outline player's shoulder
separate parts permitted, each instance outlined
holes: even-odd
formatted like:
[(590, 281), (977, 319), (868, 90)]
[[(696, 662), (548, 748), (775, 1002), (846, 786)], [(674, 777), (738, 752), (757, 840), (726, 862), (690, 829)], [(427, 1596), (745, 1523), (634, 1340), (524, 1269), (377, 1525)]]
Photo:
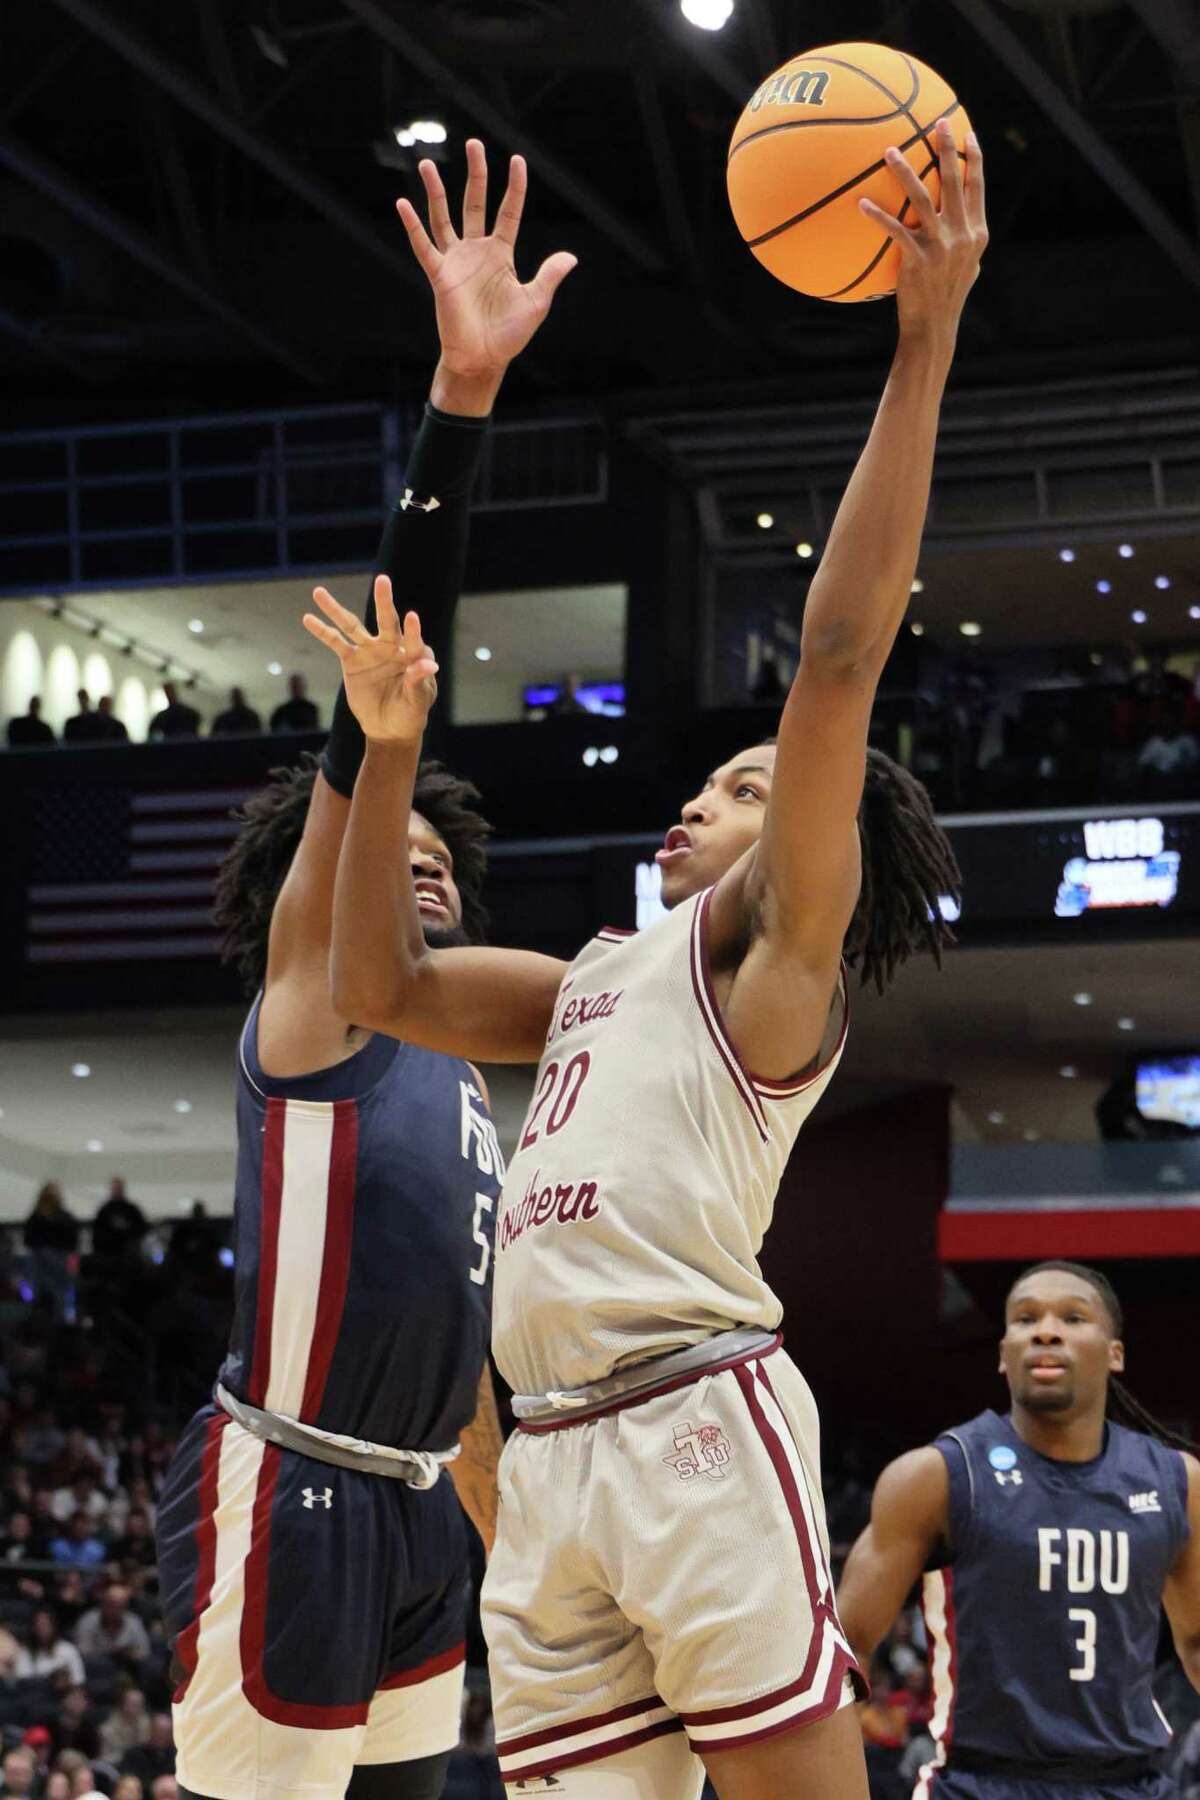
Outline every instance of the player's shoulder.
[(927, 1444), (904, 1453), (886, 1466), (877, 1480), (872, 1511), (878, 1514), (902, 1514), (907, 1518), (938, 1523), (944, 1518), (949, 1495), (949, 1480), (946, 1459), (936, 1444)]

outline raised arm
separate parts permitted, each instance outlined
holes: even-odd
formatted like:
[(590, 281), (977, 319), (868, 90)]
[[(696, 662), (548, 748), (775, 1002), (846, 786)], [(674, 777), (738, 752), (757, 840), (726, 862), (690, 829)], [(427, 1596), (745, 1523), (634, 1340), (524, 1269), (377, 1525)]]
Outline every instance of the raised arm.
[(1200, 1461), (1188, 1453), (1184, 1458), (1187, 1475), (1190, 1535), (1169, 1576), (1163, 1598), (1176, 1649), (1184, 1669), (1193, 1687), (1200, 1691)]
[(942, 194), (940, 213), (900, 151), (888, 152), (889, 162), (910, 199), (911, 228), (864, 200), (861, 205), (901, 246), (898, 347), (869, 438), (847, 488), (805, 605), (799, 666), (783, 711), (761, 838), (752, 855), (726, 877), (713, 900), (714, 953), (746, 942), (749, 946), (725, 1005), (726, 1020), (745, 1061), (763, 1075), (784, 1077), (805, 1064), (822, 1041), (845, 933), (860, 891), (857, 816), (863, 788), (869, 720), (878, 682), (908, 605), (928, 504), (940, 406), (954, 351), (959, 318), (986, 244), (982, 159), (973, 135), (968, 141), (965, 178), (948, 125), (939, 129)]
[[(444, 187), (432, 161), (420, 165), (437, 251), (407, 199), (398, 202), (399, 215), (434, 294), (441, 352), (425, 413), (377, 553), (375, 569), (420, 594), (426, 627), (435, 642), (449, 643), (466, 560), (470, 501), (489, 415), (509, 363), (529, 341), (573, 259), (561, 254), (543, 266), (536, 295), (499, 288), (492, 279), (495, 262), (511, 261), (526, 191), (525, 161), (513, 157), (495, 239), (485, 236), (487, 169), (483, 145), (468, 141), (463, 240), (453, 232)], [(366, 1022), (336, 1009), (330, 995), (329, 965), (336, 870), (364, 745), (363, 733), (342, 689), (335, 704), (330, 734), (315, 781), (303, 835), (273, 911), (264, 997), (259, 1024), (259, 1051), (267, 1072), (285, 1077), (325, 1066), (345, 1053), (347, 1025)], [(364, 614), (372, 630), (375, 623), (373, 587)]]
[(845, 1565), (837, 1597), (839, 1615), (851, 1647), (862, 1668), (868, 1669), (877, 1647), (892, 1626), (907, 1597), (948, 1532), (949, 1486), (945, 1461), (938, 1449), (928, 1446), (902, 1456), (885, 1469), (875, 1488), (870, 1523), (853, 1547)]

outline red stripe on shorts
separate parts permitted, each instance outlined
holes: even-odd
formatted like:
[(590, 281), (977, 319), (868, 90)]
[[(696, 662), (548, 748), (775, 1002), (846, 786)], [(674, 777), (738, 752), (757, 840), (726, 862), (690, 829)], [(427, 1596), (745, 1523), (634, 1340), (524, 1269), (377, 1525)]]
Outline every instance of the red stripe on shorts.
[(814, 1551), (794, 1475), (776, 1431), (767, 1419), (755, 1389), (755, 1377), (748, 1366), (735, 1367), (734, 1373), (755, 1426), (763, 1442), (782, 1489), (797, 1539), (811, 1608), (815, 1618), (826, 1609), (818, 1577)]
[(282, 1194), (286, 1100), (276, 1097), (267, 1100), (261, 1176), (261, 1210), (254, 1346), (247, 1387), (247, 1402), (260, 1408), (264, 1406), (270, 1378), (271, 1346)]
[(397, 1689), (419, 1684), (465, 1663), (465, 1640), (413, 1668), (390, 1675), (380, 1682), (379, 1691)]
[(638, 1701), (624, 1704), (604, 1713), (572, 1719), (568, 1722), (497, 1742), (497, 1755), (501, 1758), (563, 1738), (577, 1735), (581, 1732), (593, 1730), (631, 1716), (659, 1709), (665, 1704), (659, 1695), (655, 1694)]
[[(829, 1678), (820, 1697), (791, 1715), (757, 1731), (732, 1732), (729, 1736), (717, 1739), (706, 1738), (691, 1745), (698, 1755), (713, 1750), (737, 1748), (774, 1737), (826, 1718), (838, 1709), (842, 1686), (847, 1674), (857, 1667), (851, 1654), (839, 1644), (835, 1646)], [(818, 1642), (831, 1627), (826, 1620), (813, 1641)], [(753, 1703), (759, 1712), (767, 1705), (766, 1701)], [(757, 1712), (746, 1720), (751, 1724)]]
[(315, 1320), (306, 1373), (300, 1417), (312, 1424), (320, 1411), (344, 1309), (352, 1246), (358, 1130), (357, 1104), (350, 1099), (333, 1104), (333, 1127), (327, 1188), (325, 1234)]
[(361, 1726), (367, 1722), (370, 1701), (338, 1706), (287, 1702), (274, 1695), (268, 1687), (264, 1667), (269, 1568), (271, 1515), (281, 1463), (281, 1450), (268, 1444), (264, 1449), (252, 1511), (251, 1541), (244, 1568), (244, 1597), (240, 1636), (243, 1693), (259, 1715), (277, 1724), (315, 1730), (333, 1730)]
[[(600, 1760), (626, 1751), (659, 1737), (682, 1729), (681, 1721), (676, 1717), (642, 1729), (627, 1736), (619, 1736), (600, 1744), (526, 1766), (507, 1774), (501, 1767), (501, 1781), (506, 1784), (537, 1778), (588, 1762)], [(503, 1753), (498, 1747), (497, 1755), (502, 1757)]]
[(174, 1652), (184, 1675), (173, 1695), (173, 1702), (178, 1704), (182, 1700), (196, 1668), (198, 1639), (201, 1617), (210, 1603), (215, 1575), (217, 1532), (215, 1517), (218, 1502), (220, 1453), (223, 1433), (229, 1421), (228, 1415), (218, 1412), (208, 1423), (201, 1459), (198, 1489), (198, 1517), (196, 1526), (197, 1564), (191, 1619), (177, 1637)]

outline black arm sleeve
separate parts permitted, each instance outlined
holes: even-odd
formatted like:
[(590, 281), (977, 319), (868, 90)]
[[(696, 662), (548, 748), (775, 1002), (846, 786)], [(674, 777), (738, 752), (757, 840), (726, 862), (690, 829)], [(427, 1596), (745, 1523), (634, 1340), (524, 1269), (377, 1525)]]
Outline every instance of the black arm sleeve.
[[(388, 575), (392, 581), (400, 614), (410, 605), (419, 611), (425, 638), (448, 669), (452, 648), (453, 620), (465, 569), (471, 494), (481, 456), (487, 419), (444, 414), (429, 402), (409, 460), (403, 492), (388, 514), (373, 571)], [(338, 695), (321, 767), (327, 781), (338, 793), (351, 798), (364, 750), (365, 739), (341, 688)], [(374, 574), (364, 614), (365, 624), (375, 629)]]

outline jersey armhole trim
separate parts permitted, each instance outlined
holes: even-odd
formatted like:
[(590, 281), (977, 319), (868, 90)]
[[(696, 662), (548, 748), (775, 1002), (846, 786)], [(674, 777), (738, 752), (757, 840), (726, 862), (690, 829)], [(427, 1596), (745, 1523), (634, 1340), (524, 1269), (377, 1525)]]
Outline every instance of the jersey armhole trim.
[[(971, 1461), (966, 1445), (955, 1431), (941, 1433), (934, 1445), (947, 1463), (948, 1493), (946, 1542), (952, 1565), (965, 1548), (973, 1530), (976, 1510), (976, 1499), (974, 1477)], [(943, 1446), (948, 1443), (953, 1444), (960, 1455), (966, 1476), (969, 1512), (965, 1530), (956, 1532), (953, 1505), (953, 1476), (949, 1459)]]
[(596, 933), (596, 937), (603, 941), (621, 943), (638, 934), (633, 930), (608, 926), (604, 926)]
[(838, 995), (841, 1001), (841, 1023), (834, 1046), (816, 1068), (800, 1072), (793, 1080), (781, 1082), (750, 1075), (756, 1090), (763, 1098), (774, 1100), (786, 1100), (800, 1095), (825, 1076), (838, 1062), (845, 1046), (850, 1019), (850, 998), (847, 968), (843, 960), (839, 968)]
[(708, 913), (714, 890), (710, 887), (701, 894), (693, 912), (690, 949), (690, 962), (693, 987), (701, 1013), (710, 1035), (733, 1081), (748, 1109), (764, 1144), (771, 1142), (771, 1131), (755, 1084), (727, 1032), (713, 986), (708, 943)]

